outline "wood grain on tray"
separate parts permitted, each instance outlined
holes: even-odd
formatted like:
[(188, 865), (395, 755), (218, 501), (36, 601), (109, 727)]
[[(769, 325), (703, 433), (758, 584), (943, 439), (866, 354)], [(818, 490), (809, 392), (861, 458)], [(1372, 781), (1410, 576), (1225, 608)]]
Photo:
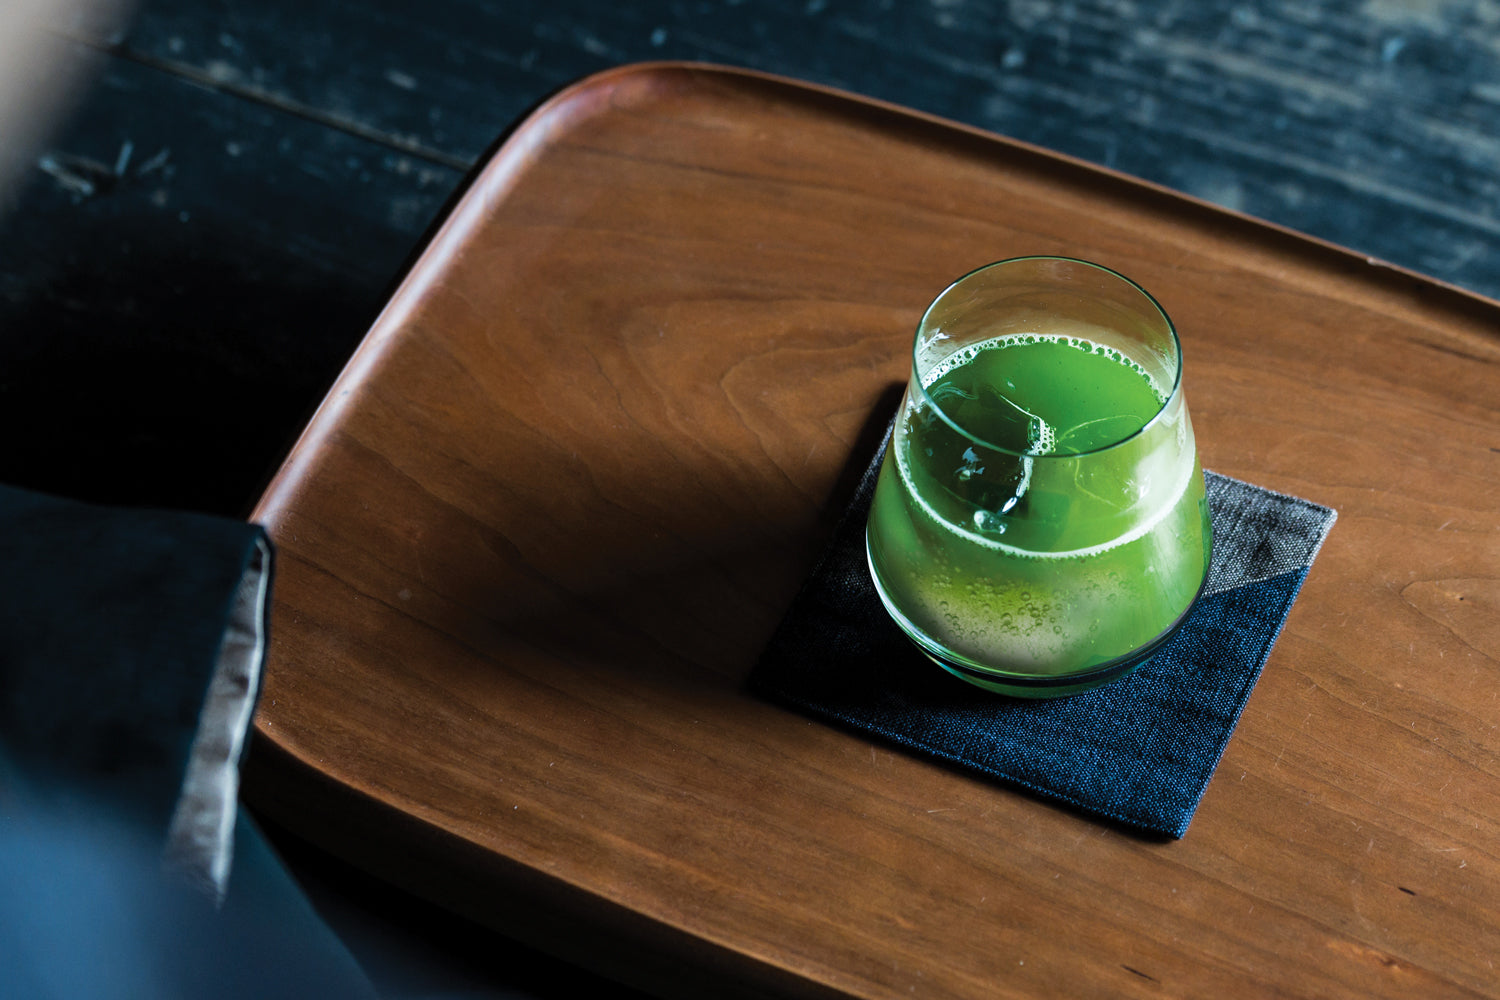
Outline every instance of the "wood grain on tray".
[[(1114, 174), (899, 109), (767, 77), (706, 67), (657, 65), (606, 72), (563, 92), (522, 123), (478, 175), (376, 323), (256, 510), (278, 545), (273, 642), (246, 789), (253, 804), (307, 837), (398, 883), (567, 956), (676, 995), (1132, 996), (1139, 995), (1500, 996), (1500, 740), (1500, 305)], [(747, 696), (741, 683), (812, 562), (873, 440), (871, 423), (905, 376), (910, 335), (923, 307), (946, 283), (980, 263), (1035, 252), (1087, 257), (1130, 275), (1161, 301), (1182, 334), (1188, 397), (1205, 466), (1341, 511), (1185, 841), (1148, 841), (813, 722)]]

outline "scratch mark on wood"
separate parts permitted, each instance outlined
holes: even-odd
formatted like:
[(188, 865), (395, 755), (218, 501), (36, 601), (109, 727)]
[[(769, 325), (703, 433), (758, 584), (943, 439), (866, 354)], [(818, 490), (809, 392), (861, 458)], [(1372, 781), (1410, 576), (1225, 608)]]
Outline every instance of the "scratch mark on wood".
[(170, 154), (170, 148), (163, 148), (137, 168), (136, 175), (143, 176), (166, 167)]
[(1146, 973), (1127, 965), (1120, 966), (1127, 971), (1143, 979), (1153, 982), (1159, 982), (1156, 978)]
[(1287, 151), (1281, 148), (1243, 140), (1193, 127), (1185, 127), (1178, 130), (1179, 134), (1258, 161), (1291, 169), (1309, 177), (1316, 177), (1334, 182), (1352, 191), (1381, 198), (1395, 205), (1425, 212), (1439, 218), (1469, 226), (1491, 235), (1500, 235), (1500, 220), (1475, 213), (1463, 205), (1421, 195), (1380, 180)]
[(38, 159), (37, 166), (78, 200), (107, 192), (125, 177), (134, 148), (133, 142), (126, 140), (122, 145), (112, 165), (86, 156), (57, 152), (49, 152)]
[(412, 136), (402, 135), (358, 122), (344, 115), (318, 108), (285, 95), (275, 93), (245, 81), (244, 75), (231, 65), (213, 60), (204, 70), (189, 64), (121, 46), (86, 42), (90, 47), (149, 68), (172, 74), (207, 88), (260, 104), (329, 128), (401, 151), (456, 170), (467, 171), (474, 161), (468, 157), (455, 155), (429, 145)]
[(1419, 346), (1443, 353), (1478, 362), (1488, 364), (1500, 363), (1494, 357), (1486, 357), (1447, 346), (1414, 339), (1415, 343)]
[(402, 71), (393, 68), (385, 71), (384, 78), (394, 86), (407, 91), (415, 91), (418, 85), (415, 77)]

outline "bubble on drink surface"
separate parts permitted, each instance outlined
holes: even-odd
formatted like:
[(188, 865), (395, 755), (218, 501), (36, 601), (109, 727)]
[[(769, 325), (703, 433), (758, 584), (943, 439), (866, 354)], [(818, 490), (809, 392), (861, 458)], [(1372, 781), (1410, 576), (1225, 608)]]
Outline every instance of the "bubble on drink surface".
[(1085, 352), (1103, 356), (1132, 370), (1144, 379), (1164, 404), (1171, 394), (1165, 391), (1155, 375), (1139, 362), (1116, 348), (1082, 338), (1056, 334), (1027, 333), (1006, 335), (964, 346), (934, 365), (922, 378), (923, 389), (929, 389), (946, 374), (978, 357), (981, 353), (991, 350), (1002, 350), (1008, 347), (1044, 343), (1056, 343), (1065, 344)]
[(974, 512), (973, 518), (976, 529), (994, 534), (1002, 534), (1007, 530), (1007, 526), (1002, 515), (980, 508)]
[(1028, 432), (1029, 451), (1043, 455), (1050, 454), (1056, 450), (1058, 442), (1058, 436), (1055, 428), (1041, 417), (1027, 412), (1032, 422)]
[[(1001, 535), (1002, 515), (1013, 509), (1028, 492), (1034, 468), (1048, 451), (1057, 447), (1058, 430), (1040, 420), (1033, 435), (1041, 448), (1020, 456), (1020, 480), (1010, 490), (1011, 495), (998, 514), (992, 509), (955, 518), (934, 508), (913, 478), (913, 466), (921, 457), (934, 458), (937, 454), (926, 436), (928, 423), (940, 419), (925, 406), (926, 397), (916, 397), (906, 418), (897, 425), (894, 445), (897, 471), (907, 496), (930, 522), (967, 540), (1017, 559), (1052, 561), (1091, 558), (1132, 542), (1153, 530), (1174, 508), (1177, 500), (1188, 488), (1194, 467), (1190, 451), (1178, 450), (1183, 458), (1166, 471), (1168, 486), (1153, 493), (1151, 509), (1115, 538), (1074, 549), (1050, 551), (1017, 547)], [(921, 375), (922, 388), (929, 391), (942, 377), (988, 350), (1001, 350), (1016, 344), (1065, 341), (1130, 367), (1148, 379), (1164, 402), (1168, 396), (1147, 370), (1116, 349), (1085, 340), (1054, 335), (1007, 335), (959, 348)], [(994, 476), (994, 460), (985, 479)]]

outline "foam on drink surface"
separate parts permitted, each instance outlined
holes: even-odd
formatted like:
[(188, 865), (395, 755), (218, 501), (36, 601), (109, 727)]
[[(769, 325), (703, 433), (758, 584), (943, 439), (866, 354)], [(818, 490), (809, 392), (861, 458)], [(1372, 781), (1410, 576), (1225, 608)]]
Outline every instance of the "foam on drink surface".
[[(898, 424), (892, 444), (896, 466), (906, 492), (935, 524), (969, 542), (1014, 558), (1044, 560), (1082, 559), (1099, 555), (1144, 537), (1169, 515), (1188, 490), (1195, 464), (1192, 450), (1184, 450), (1167, 472), (1175, 478), (1141, 519), (1116, 538), (1103, 543), (1062, 551), (1037, 551), (1012, 546), (992, 536), (978, 533), (941, 515), (918, 490), (913, 479), (906, 450), (907, 430)], [(1060, 344), (1101, 356), (1128, 368), (1148, 384), (1163, 404), (1169, 396), (1145, 368), (1115, 349), (1080, 337), (1035, 333), (1003, 336), (967, 345), (937, 363), (921, 380), (926, 393), (945, 376), (980, 357), (984, 352), (1042, 343)], [(1033, 462), (1055, 455), (1059, 438), (1058, 429), (1032, 414), (1042, 429), (1020, 459), (1029, 482)]]

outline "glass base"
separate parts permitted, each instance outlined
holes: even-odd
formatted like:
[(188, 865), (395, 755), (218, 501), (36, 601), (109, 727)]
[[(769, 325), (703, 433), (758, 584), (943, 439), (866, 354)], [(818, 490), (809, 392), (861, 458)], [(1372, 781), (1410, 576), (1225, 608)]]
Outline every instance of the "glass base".
[(907, 631), (908, 638), (932, 661), (954, 676), (972, 685), (1007, 696), (1031, 699), (1048, 699), (1074, 695), (1106, 684), (1128, 675), (1148, 661), (1151, 655), (1175, 630), (1175, 626), (1161, 638), (1119, 660), (1075, 674), (1026, 676), (979, 671), (943, 657), (928, 648)]
[(1146, 663), (1155, 652), (1168, 642), (1186, 620), (1202, 596), (1208, 580), (1207, 565), (1197, 592), (1182, 613), (1168, 627), (1147, 643), (1118, 658), (1074, 672), (1054, 675), (1024, 675), (986, 668), (952, 658), (896, 609), (886, 594), (873, 565), (869, 565), (871, 580), (886, 610), (901, 630), (924, 655), (955, 677), (980, 688), (1007, 696), (1030, 699), (1047, 699), (1075, 695), (1125, 677)]

